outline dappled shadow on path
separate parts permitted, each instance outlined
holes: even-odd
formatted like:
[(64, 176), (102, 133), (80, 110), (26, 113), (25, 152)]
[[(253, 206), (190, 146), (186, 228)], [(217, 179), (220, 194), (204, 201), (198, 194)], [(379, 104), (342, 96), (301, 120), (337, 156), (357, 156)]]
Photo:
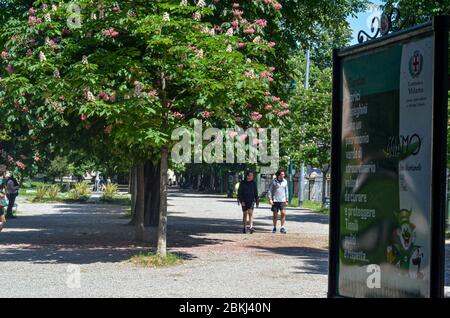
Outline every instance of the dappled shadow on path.
[[(46, 213), (31, 213), (22, 215), (17, 219), (9, 221), (6, 230), (0, 234), (0, 262), (61, 263), (89, 264), (99, 262), (121, 262), (142, 251), (147, 251), (156, 245), (156, 228), (146, 228), (146, 239), (147, 243), (143, 245), (136, 245), (133, 240), (134, 236), (134, 227), (128, 225), (128, 219), (124, 218), (124, 208), (115, 206), (80, 204), (39, 205), (39, 208)], [(235, 220), (216, 218), (194, 218), (180, 212), (169, 212), (168, 246), (179, 249), (221, 244), (232, 241), (224, 238), (217, 238), (217, 234), (241, 234), (241, 224), (239, 220)], [(186, 253), (183, 257), (190, 260), (193, 256)]]
[(274, 254), (282, 256), (294, 257), (299, 260), (299, 265), (295, 267), (294, 273), (305, 274), (316, 274), (327, 275), (328, 271), (328, 250), (321, 248), (298, 246), (264, 247), (257, 246), (251, 246), (257, 249), (262, 250), (267, 253)]

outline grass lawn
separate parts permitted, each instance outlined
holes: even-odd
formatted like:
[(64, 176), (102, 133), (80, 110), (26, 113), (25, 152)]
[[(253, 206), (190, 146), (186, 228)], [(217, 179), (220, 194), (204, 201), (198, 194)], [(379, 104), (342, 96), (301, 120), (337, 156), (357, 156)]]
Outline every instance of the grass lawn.
[(181, 265), (183, 262), (183, 258), (176, 254), (168, 253), (166, 257), (162, 257), (152, 252), (147, 253), (141, 253), (132, 257), (130, 260), (133, 264), (144, 267), (153, 267), (151, 268), (167, 267)]
[(119, 194), (115, 195), (113, 196), (115, 197), (106, 199), (100, 198), (100, 201), (104, 203), (109, 204), (124, 206), (131, 206), (131, 196), (127, 194), (126, 195), (122, 195)]
[[(322, 203), (318, 201), (312, 201), (306, 200), (308, 201), (304, 201), (303, 208), (312, 210), (313, 212), (323, 214), (329, 214), (329, 209), (323, 208), (322, 207)], [(298, 205), (298, 198), (293, 198), (293, 199), (290, 205), (292, 207), (297, 207)], [(267, 198), (261, 198), (261, 203), (269, 203)]]

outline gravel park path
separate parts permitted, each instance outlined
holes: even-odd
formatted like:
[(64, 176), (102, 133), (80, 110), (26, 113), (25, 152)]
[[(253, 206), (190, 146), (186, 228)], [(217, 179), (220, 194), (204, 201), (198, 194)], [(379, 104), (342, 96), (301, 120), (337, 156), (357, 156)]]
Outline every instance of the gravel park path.
[[(271, 234), (271, 215), (268, 205), (256, 210), (256, 234), (241, 234), (241, 212), (235, 201), (217, 196), (172, 192), (169, 199), (169, 244), (171, 251), (182, 254), (186, 259), (183, 265), (158, 269), (137, 267), (128, 261), (131, 256), (149, 248), (133, 245), (133, 227), (128, 225), (124, 207), (98, 204), (31, 204), (19, 201), (19, 218), (8, 223), (6, 228), (0, 235), (0, 297), (215, 297), (326, 297), (327, 283), (328, 216), (299, 209), (288, 209), (288, 235)], [(156, 230), (148, 229), (149, 239)]]

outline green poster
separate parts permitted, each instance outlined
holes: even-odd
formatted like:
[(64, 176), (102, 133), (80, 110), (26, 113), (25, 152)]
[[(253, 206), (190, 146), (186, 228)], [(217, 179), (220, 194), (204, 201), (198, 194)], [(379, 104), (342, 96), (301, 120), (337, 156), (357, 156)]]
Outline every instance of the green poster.
[(429, 297), (429, 282), (431, 210), (432, 89), (432, 38), (424, 38), (413, 42), (400, 44), (343, 59), (341, 74), (342, 119), (341, 154), (340, 233), (338, 275), (338, 294), (349, 297)]

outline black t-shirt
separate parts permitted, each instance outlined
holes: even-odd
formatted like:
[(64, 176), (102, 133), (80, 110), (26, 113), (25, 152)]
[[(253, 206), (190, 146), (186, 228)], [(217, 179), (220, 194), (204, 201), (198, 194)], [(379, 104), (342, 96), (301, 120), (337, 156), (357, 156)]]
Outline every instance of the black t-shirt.
[(255, 181), (247, 182), (249, 181), (243, 180), (245, 181), (241, 181), (239, 188), (238, 194), (238, 198), (240, 202), (258, 202), (259, 198), (256, 183)]

